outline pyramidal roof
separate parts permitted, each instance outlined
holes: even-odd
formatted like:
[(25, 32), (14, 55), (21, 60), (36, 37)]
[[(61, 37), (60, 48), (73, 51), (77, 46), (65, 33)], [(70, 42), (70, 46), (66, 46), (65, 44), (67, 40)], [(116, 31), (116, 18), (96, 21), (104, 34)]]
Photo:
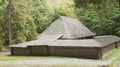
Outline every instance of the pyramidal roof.
[(95, 34), (92, 32), (78, 20), (76, 19), (63, 16), (60, 16), (57, 20), (52, 23), (43, 33), (38, 36), (38, 38), (41, 38), (42, 36), (49, 35), (61, 35), (62, 38), (70, 39), (81, 38), (90, 36), (94, 36)]

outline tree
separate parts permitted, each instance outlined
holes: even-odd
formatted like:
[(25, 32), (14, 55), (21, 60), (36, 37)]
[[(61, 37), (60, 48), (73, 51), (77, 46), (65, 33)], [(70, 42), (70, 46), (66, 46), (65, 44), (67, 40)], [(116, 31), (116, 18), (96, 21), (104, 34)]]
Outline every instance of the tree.
[[(40, 34), (44, 30), (55, 20), (61, 15), (77, 18), (92, 31), (98, 35), (116, 35), (120, 36), (120, 22), (119, 24), (120, 18), (120, 13), (119, 8), (120, 10), (119, 3), (120, 3), (119, 0), (4, 0), (0, 0), (0, 38), (0, 46), (3, 45), (9, 45), (10, 43), (14, 44), (31, 40), (36, 39), (37, 34)], [(11, 35), (9, 38), (8, 34), (8, 32), (10, 36)], [(12, 3), (10, 2), (12, 1)], [(10, 32), (11, 30), (11, 34)]]
[(7, 7), (8, 19), (8, 27), (9, 39), (9, 45), (11, 45), (11, 28), (12, 16), (12, 0), (9, 0), (9, 3)]

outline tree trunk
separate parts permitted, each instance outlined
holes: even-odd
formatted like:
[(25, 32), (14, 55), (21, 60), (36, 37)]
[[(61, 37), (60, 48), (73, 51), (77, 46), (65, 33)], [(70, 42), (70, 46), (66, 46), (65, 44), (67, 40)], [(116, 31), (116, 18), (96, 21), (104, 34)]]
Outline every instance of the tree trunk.
[(8, 9), (8, 28), (9, 40), (9, 45), (11, 45), (11, 21), (12, 17), (11, 19), (12, 15), (11, 17), (12, 11), (12, 0), (9, 0)]

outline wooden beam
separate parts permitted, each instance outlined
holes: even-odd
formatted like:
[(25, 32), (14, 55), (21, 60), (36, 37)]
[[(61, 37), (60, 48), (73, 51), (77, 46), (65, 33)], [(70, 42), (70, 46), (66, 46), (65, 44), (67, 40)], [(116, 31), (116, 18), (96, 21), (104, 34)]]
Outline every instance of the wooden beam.
[(118, 48), (118, 44), (119, 43), (115, 42), (115, 48)]
[(54, 56), (54, 49), (55, 48), (51, 47), (52, 52), (52, 56)]
[(50, 50), (48, 45), (47, 44), (47, 49), (48, 57), (50, 54)]
[(30, 46), (28, 47), (26, 48), (28, 48), (30, 52), (29, 55), (32, 55), (32, 47)]
[(14, 48), (12, 47), (10, 48), (11, 52), (11, 55), (14, 55)]
[(102, 48), (97, 48), (98, 50), (98, 58), (101, 59), (102, 59)]

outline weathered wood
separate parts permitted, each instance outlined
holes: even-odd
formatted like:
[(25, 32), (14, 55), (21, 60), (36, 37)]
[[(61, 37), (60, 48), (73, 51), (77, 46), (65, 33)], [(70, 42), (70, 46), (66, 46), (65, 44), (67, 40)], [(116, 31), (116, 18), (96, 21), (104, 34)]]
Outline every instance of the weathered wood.
[[(97, 53), (98, 51), (97, 51), (97, 48), (80, 48), (80, 47), (78, 48), (77, 46), (76, 48), (72, 48), (72, 47), (52, 47), (50, 48), (52, 50), (51, 53), (53, 53), (53, 51), (54, 51), (54, 56), (82, 57), (82, 58), (94, 58), (94, 59), (97, 59), (98, 58), (98, 53)], [(53, 50), (54, 49), (54, 50)], [(52, 55), (53, 55), (53, 54)]]
[(115, 48), (118, 48), (118, 44), (119, 43), (115, 42)]
[(120, 41), (118, 42), (117, 43), (118, 47), (120, 47)]
[(29, 55), (30, 51), (28, 48), (21, 48), (17, 47), (13, 48), (13, 46), (11, 50), (13, 56), (14, 55)]
[(48, 57), (50, 54), (50, 50), (48, 45), (47, 47)]
[(14, 55), (14, 48), (12, 47), (10, 48), (11, 54), (12, 55)]
[(29, 55), (32, 55), (32, 47), (30, 46), (28, 47), (30, 52)]
[(63, 56), (74, 57), (87, 58), (100, 59), (104, 57), (104, 55), (105, 57), (107, 53), (108, 55), (108, 53), (116, 48), (116, 43), (115, 43), (102, 47), (79, 47), (65, 46), (45, 46), (47, 45), (43, 46), (30, 46), (26, 48), (19, 48), (15, 47), (13, 48), (12, 46), (11, 50), (11, 54), (14, 55), (30, 55), (45, 56), (49, 56), (47, 55), (54, 56)]
[(114, 47), (116, 47), (114, 42), (113, 44), (111, 44), (101, 48), (102, 50), (102, 57), (108, 56), (107, 55), (108, 53), (117, 48)]
[(47, 56), (46, 55), (48, 56), (48, 52), (49, 54), (47, 46), (33, 46), (31, 47), (32, 51), (31, 49), (32, 53), (31, 55), (36, 55), (45, 56), (43, 55)]
[(97, 48), (98, 50), (98, 59), (102, 59), (102, 52), (101, 48)]

